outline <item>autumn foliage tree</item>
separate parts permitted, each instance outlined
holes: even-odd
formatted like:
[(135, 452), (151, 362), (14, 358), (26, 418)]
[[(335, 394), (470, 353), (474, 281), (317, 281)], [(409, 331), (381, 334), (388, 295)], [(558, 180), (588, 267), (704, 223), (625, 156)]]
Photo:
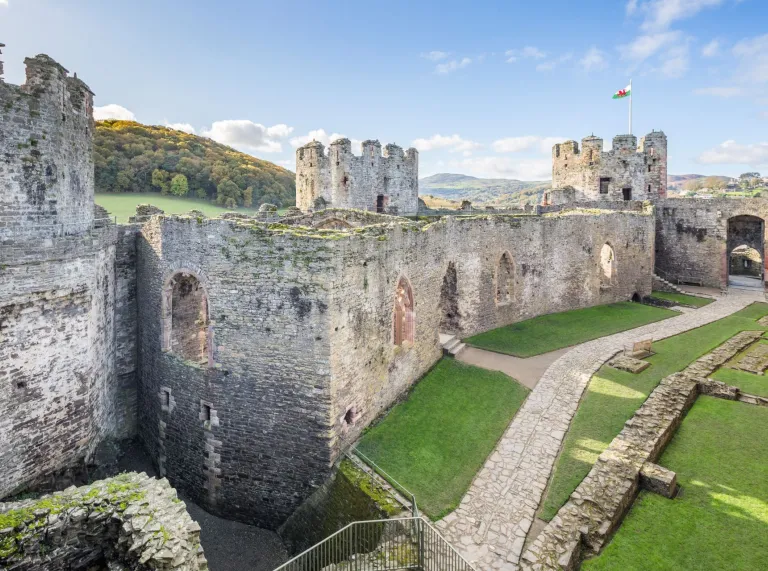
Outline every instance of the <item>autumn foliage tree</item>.
[(208, 199), (230, 208), (241, 206), (256, 206), (265, 203), (287, 206), (295, 204), (295, 174), (268, 161), (261, 160), (205, 138), (158, 126), (148, 126), (129, 121), (108, 120), (97, 123), (94, 139), (94, 151), (96, 186), (96, 192), (155, 192)]

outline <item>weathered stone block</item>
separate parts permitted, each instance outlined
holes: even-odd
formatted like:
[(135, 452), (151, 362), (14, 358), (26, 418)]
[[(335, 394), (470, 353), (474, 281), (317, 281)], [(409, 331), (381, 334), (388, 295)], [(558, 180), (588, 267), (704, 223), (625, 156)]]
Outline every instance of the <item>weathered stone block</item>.
[(651, 462), (645, 462), (640, 472), (641, 486), (645, 489), (668, 498), (674, 498), (677, 493), (677, 487), (676, 473), (668, 469)]
[(618, 355), (609, 361), (607, 364), (614, 368), (636, 374), (642, 372), (650, 366), (649, 362), (638, 359), (625, 355)]

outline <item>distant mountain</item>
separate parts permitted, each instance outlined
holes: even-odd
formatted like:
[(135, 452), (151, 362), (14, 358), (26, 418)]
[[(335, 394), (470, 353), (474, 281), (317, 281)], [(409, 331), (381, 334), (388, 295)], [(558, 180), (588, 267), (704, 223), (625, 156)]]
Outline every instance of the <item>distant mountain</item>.
[(681, 175), (668, 175), (668, 188), (672, 190), (683, 190), (685, 185), (689, 182), (708, 178), (712, 176), (717, 179), (726, 182), (730, 181), (731, 177), (715, 175), (685, 174)]
[(447, 173), (439, 173), (419, 180), (419, 194), (433, 196), (457, 201), (468, 200), (476, 204), (503, 205), (518, 205), (522, 203), (538, 203), (544, 190), (551, 187), (551, 181), (523, 181), (511, 179), (484, 179), (461, 174)]

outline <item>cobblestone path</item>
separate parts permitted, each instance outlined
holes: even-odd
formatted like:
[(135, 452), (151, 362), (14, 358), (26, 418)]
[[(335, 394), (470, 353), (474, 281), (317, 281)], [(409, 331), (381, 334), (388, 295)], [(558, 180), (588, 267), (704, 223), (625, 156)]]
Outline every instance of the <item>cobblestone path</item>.
[(765, 301), (761, 291), (731, 289), (728, 295), (693, 312), (578, 345), (554, 362), (547, 370), (515, 417), (456, 509), (437, 524), (442, 533), (478, 571), (502, 570), (516, 571), (527, 535), (532, 525), (556, 458), (580, 399), (591, 377), (606, 360), (632, 342), (648, 338), (663, 339), (706, 324), (731, 314), (755, 301)]

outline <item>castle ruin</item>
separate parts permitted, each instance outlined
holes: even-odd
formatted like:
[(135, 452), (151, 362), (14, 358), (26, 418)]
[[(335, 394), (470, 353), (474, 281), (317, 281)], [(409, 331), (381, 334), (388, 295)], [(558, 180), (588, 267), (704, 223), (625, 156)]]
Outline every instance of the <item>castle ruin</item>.
[(297, 205), (303, 212), (327, 207), (350, 208), (388, 214), (413, 215), (418, 212), (418, 151), (413, 147), (404, 152), (402, 148), (393, 144), (385, 145), (383, 152), (379, 141), (367, 140), (362, 143), (360, 156), (353, 154), (351, 140), (344, 138), (331, 142), (327, 154), (323, 144), (316, 141), (311, 142), (296, 150), (296, 181)]
[[(27, 60), (27, 82), (19, 87), (0, 82), (0, 343), (0, 498), (25, 489), (46, 476), (91, 459), (102, 442), (139, 436), (160, 474), (212, 513), (276, 529), (324, 482), (344, 449), (441, 357), (440, 330), (465, 337), (540, 315), (643, 297), (651, 292), (655, 269), (712, 286), (727, 282), (729, 248), (746, 243), (763, 254), (767, 200), (711, 201), (666, 198), (666, 136), (659, 131), (644, 137), (638, 150), (634, 136), (618, 136), (608, 153), (596, 137), (554, 146), (553, 184), (571, 188), (532, 213), (437, 217), (416, 221), (384, 214), (415, 214), (418, 209), (418, 153), (367, 140), (361, 157), (352, 154), (349, 140), (334, 141), (327, 155), (322, 143), (311, 143), (297, 150), (297, 203), (307, 213), (274, 224), (242, 215), (164, 215), (159, 209), (117, 226), (94, 204), (92, 92), (52, 59), (42, 55)], [(589, 210), (575, 207), (591, 200)]]
[(641, 138), (639, 147), (635, 135), (619, 135), (614, 137), (611, 150), (603, 152), (603, 139), (591, 135), (581, 140), (581, 149), (577, 142), (572, 140), (554, 145), (552, 152), (552, 186), (554, 190), (545, 195), (545, 204), (614, 200), (656, 200), (665, 198), (667, 193), (667, 140), (664, 133), (655, 131)]

